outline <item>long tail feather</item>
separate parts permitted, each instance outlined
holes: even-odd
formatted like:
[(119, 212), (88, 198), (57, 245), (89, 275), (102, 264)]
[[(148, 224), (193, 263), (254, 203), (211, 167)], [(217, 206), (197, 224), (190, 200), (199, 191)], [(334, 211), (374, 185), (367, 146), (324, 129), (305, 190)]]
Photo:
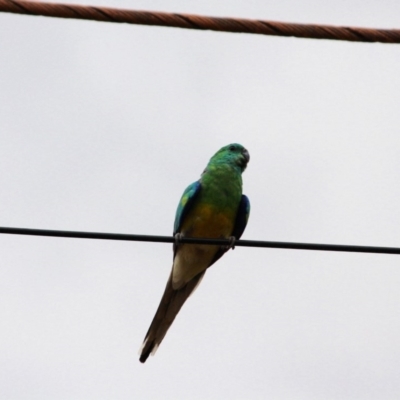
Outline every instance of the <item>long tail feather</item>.
[(147, 333), (140, 351), (140, 362), (144, 363), (150, 354), (154, 354), (167, 332), (181, 308), (187, 299), (193, 292), (199, 284), (205, 273), (205, 271), (196, 276), (184, 286), (176, 291), (172, 287), (172, 271), (171, 273), (159, 306)]

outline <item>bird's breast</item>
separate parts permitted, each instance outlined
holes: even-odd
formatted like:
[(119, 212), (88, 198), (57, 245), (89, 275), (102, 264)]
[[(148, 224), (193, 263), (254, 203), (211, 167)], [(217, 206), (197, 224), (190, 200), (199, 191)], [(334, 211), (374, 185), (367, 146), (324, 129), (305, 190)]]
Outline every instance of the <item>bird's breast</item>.
[(199, 204), (193, 208), (183, 223), (181, 230), (184, 236), (216, 238), (225, 237), (229, 237), (233, 229), (234, 219), (234, 213), (229, 210), (221, 210), (209, 204)]

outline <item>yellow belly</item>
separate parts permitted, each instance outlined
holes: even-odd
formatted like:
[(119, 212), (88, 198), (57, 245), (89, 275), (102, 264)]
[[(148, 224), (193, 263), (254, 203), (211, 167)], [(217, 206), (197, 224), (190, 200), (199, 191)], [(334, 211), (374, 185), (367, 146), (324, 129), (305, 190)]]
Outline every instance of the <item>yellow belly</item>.
[[(234, 218), (232, 215), (228, 215), (217, 210), (211, 206), (202, 204), (193, 208), (182, 225), (181, 232), (185, 236), (191, 237), (214, 238), (226, 238), (230, 236), (233, 230)], [(173, 268), (172, 282), (174, 289), (178, 289), (188, 282), (195, 276), (208, 268), (220, 246), (181, 244), (175, 256)]]
[(212, 238), (229, 237), (233, 229), (234, 219), (233, 213), (222, 212), (209, 205), (203, 205), (199, 205), (193, 208), (182, 225), (181, 231), (185, 236), (198, 237), (207, 237)]

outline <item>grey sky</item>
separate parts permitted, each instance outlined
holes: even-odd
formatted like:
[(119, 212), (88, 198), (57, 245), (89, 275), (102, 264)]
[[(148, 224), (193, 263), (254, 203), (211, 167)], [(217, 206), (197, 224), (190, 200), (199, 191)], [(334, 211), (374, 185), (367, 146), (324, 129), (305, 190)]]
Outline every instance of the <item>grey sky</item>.
[[(171, 235), (176, 205), (185, 187), (198, 178), (209, 159), (222, 145), (240, 141), (252, 155), (244, 177), (244, 190), (253, 205), (245, 239), (393, 246), (400, 246), (399, 169), (400, 45), (366, 44), (195, 31), (0, 14), (0, 226)], [(293, 400), (398, 399), (400, 395), (400, 257), (395, 256), (239, 248), (227, 254), (210, 269), (198, 290), (185, 305), (156, 354), (143, 366), (136, 355), (161, 297), (172, 263), (171, 245), (7, 236), (0, 234), (0, 391), (4, 399), (259, 399)], [(88, 4), (313, 23), (390, 28), (399, 28), (400, 3), (396, 1), (205, 1), (103, 1)]]

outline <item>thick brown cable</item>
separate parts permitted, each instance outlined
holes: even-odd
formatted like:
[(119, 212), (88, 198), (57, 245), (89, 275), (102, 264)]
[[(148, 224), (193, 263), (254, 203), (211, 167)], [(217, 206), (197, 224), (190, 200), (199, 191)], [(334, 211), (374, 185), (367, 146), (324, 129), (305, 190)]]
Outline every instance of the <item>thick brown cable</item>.
[(339, 40), (361, 42), (400, 43), (400, 29), (377, 29), (306, 24), (285, 23), (273, 21), (214, 17), (186, 14), (131, 10), (81, 5), (47, 3), (32, 1), (6, 0), (0, 0), (0, 12), (64, 18), (82, 19), (109, 22), (175, 27), (189, 29), (207, 30), (280, 36), (290, 36), (304, 38)]

